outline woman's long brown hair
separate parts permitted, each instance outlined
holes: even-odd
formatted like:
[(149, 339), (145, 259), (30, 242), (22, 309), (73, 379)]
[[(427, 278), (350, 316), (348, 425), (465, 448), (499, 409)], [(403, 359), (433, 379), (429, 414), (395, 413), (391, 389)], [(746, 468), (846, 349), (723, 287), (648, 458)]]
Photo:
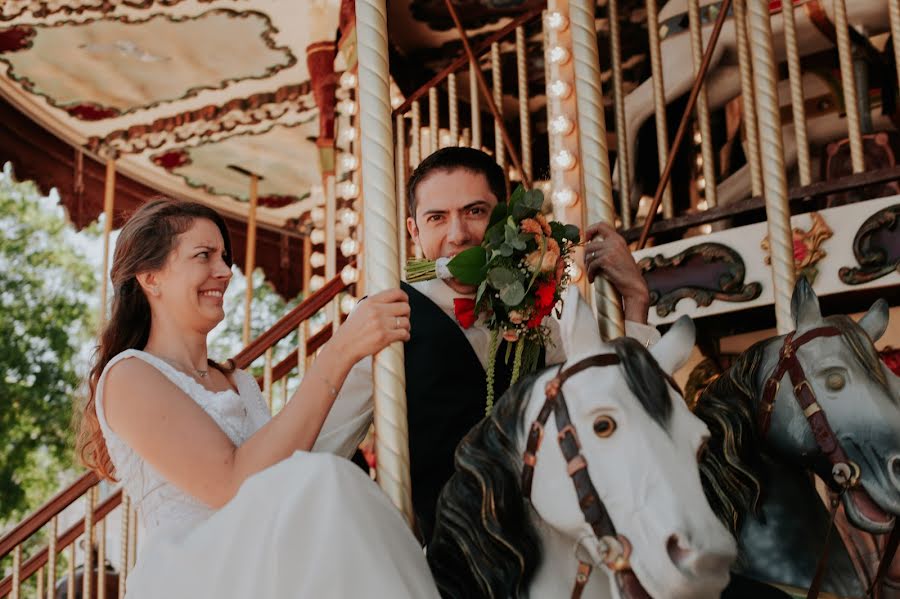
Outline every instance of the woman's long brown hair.
[[(163, 268), (175, 246), (179, 235), (187, 231), (197, 219), (208, 219), (218, 227), (223, 237), (226, 263), (231, 266), (232, 256), (230, 239), (225, 221), (218, 213), (203, 204), (167, 199), (155, 199), (144, 205), (132, 215), (122, 229), (117, 239), (110, 276), (113, 292), (111, 314), (100, 334), (93, 365), (89, 374), (87, 398), (78, 413), (77, 451), (82, 463), (103, 478), (114, 480), (114, 469), (100, 427), (96, 411), (96, 393), (99, 380), (108, 363), (118, 354), (129, 349), (143, 349), (148, 341), (151, 322), (151, 313), (147, 298), (136, 277), (141, 273), (157, 271)], [(211, 365), (221, 368), (218, 364), (210, 361)]]

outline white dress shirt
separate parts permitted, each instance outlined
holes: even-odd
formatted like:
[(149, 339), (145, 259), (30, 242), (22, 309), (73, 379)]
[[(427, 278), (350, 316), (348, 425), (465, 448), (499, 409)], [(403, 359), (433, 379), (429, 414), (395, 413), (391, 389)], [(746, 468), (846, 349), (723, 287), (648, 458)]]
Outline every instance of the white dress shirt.
[[(314, 446), (313, 451), (334, 453), (349, 458), (365, 437), (373, 417), (373, 388), (372, 359), (370, 355), (357, 363), (350, 371), (330, 411)], [(474, 296), (457, 293), (439, 278), (428, 281), (413, 283), (412, 287), (427, 297), (456, 322), (453, 299)], [(486, 368), (488, 358), (491, 332), (480, 319), (468, 329), (460, 328), (482, 364)], [(563, 363), (566, 357), (561, 344), (559, 321), (552, 316), (544, 322), (550, 328), (552, 344), (546, 348), (546, 364)], [(645, 346), (654, 345), (661, 337), (655, 327), (626, 320), (626, 335), (635, 339)]]

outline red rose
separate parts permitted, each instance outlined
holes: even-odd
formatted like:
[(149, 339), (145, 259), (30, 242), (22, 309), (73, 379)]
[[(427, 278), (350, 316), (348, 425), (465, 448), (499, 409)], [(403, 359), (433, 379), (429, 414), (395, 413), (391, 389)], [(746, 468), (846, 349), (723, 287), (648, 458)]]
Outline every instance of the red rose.
[(555, 303), (556, 283), (552, 279), (539, 284), (535, 292), (536, 298), (534, 314), (525, 325), (529, 328), (535, 328), (540, 325), (544, 318), (551, 313)]

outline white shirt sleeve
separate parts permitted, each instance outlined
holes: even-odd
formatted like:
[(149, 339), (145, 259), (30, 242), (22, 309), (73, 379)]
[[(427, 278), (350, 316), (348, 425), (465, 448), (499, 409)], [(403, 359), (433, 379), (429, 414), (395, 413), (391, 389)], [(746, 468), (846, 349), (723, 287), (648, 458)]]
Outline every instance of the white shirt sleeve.
[(316, 452), (331, 453), (348, 458), (352, 456), (365, 437), (373, 418), (373, 388), (372, 359), (370, 355), (354, 365), (347, 377), (325, 421), (312, 450)]

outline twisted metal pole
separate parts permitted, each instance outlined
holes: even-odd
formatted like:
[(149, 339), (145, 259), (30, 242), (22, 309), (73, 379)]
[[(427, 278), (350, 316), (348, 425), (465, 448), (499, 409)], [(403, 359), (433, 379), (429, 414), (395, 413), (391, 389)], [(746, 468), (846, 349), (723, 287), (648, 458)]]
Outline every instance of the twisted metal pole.
[(803, 91), (802, 78), (796, 34), (796, 29), (794, 11), (794, 5), (789, 1), (782, 9), (784, 28), (784, 33), (794, 126), (800, 182), (802, 186), (810, 185), (811, 181), (811, 168)]
[[(712, 138), (707, 90), (705, 83), (701, 84), (696, 106), (698, 123), (701, 136), (701, 153), (703, 161), (702, 169), (705, 182), (704, 195), (709, 207), (715, 207), (717, 203), (715, 159), (712, 144)], [(699, 0), (688, 0), (689, 26), (690, 30), (693, 71), (695, 77), (699, 76), (703, 53), (702, 24), (700, 15)]]
[(629, 148), (626, 142), (627, 138), (627, 128), (625, 114), (622, 64), (621, 55), (621, 42), (618, 5), (618, 0), (608, 0), (608, 13), (610, 32), (610, 51), (613, 85), (617, 160), (619, 168), (620, 212), (623, 228), (630, 228), (632, 222), (630, 204), (631, 189)]
[(500, 58), (500, 47), (498, 42), (494, 42), (491, 46), (490, 51), (492, 82), (492, 97), (493, 103), (500, 118), (495, 118), (494, 123), (495, 157), (496, 162), (505, 170), (505, 156), (503, 135), (501, 129), (502, 125), (503, 105), (502, 76)]
[(769, 8), (767, 0), (749, 0), (749, 35), (752, 47), (753, 69), (759, 126), (765, 200), (772, 269), (774, 300), (778, 334), (784, 334), (793, 329), (790, 306), (795, 277), (793, 258), (793, 247), (787, 185), (785, 172), (776, 76)]
[(741, 83), (741, 98), (744, 115), (744, 121), (747, 144), (748, 161), (751, 175), (751, 190), (754, 197), (761, 196), (763, 188), (759, 150), (758, 132), (752, 69), (747, 27), (747, 17), (746, 0), (734, 0), (734, 19), (738, 52), (738, 58)]
[[(364, 201), (366, 279), (368, 293), (376, 293), (399, 285), (400, 273), (394, 171), (393, 138), (390, 100), (386, 0), (356, 0), (359, 77), (359, 120), (361, 137), (362, 175)], [(408, 426), (406, 405), (403, 345), (395, 342), (373, 358), (374, 386), (374, 411), (378, 481), (381, 487), (412, 526), (413, 522), (409, 465)]]
[(459, 129), (458, 106), (458, 100), (457, 81), (455, 73), (450, 73), (447, 78), (448, 90), (448, 111), (449, 127), (450, 145), (455, 146), (459, 146)]
[[(660, 173), (662, 173), (668, 161), (668, 150), (669, 146), (664, 83), (661, 54), (661, 45), (659, 33), (658, 7), (657, 0), (646, 0), (652, 81), (654, 100), (654, 107), (658, 156), (658, 165)], [(671, 187), (668, 183), (664, 188), (662, 200), (664, 218), (668, 219), (674, 216)], [(621, 147), (623, 142), (620, 137), (618, 142)]]
[(533, 179), (532, 164), (530, 115), (529, 106), (527, 56), (526, 40), (524, 27), (520, 26), (516, 28), (516, 49), (520, 134), (520, 142), (522, 165), (527, 179)]
[(851, 43), (845, 0), (834, 0), (834, 16), (843, 92), (845, 108), (848, 124), (848, 135), (853, 173), (863, 173), (865, 168), (859, 106), (854, 73)]
[[(573, 52), (579, 140), (580, 144), (584, 194), (590, 223), (601, 221), (615, 226), (615, 210), (612, 190), (599, 62), (594, 13), (596, 6), (595, 0), (570, 0), (568, 4)], [(624, 335), (624, 317), (618, 292), (609, 282), (599, 277), (595, 279), (596, 301), (601, 332), (606, 339), (613, 339)]]
[(889, 4), (889, 12), (891, 35), (893, 42), (893, 47), (895, 58), (895, 64), (897, 71), (898, 82), (900, 82), (900, 0), (888, 0)]

